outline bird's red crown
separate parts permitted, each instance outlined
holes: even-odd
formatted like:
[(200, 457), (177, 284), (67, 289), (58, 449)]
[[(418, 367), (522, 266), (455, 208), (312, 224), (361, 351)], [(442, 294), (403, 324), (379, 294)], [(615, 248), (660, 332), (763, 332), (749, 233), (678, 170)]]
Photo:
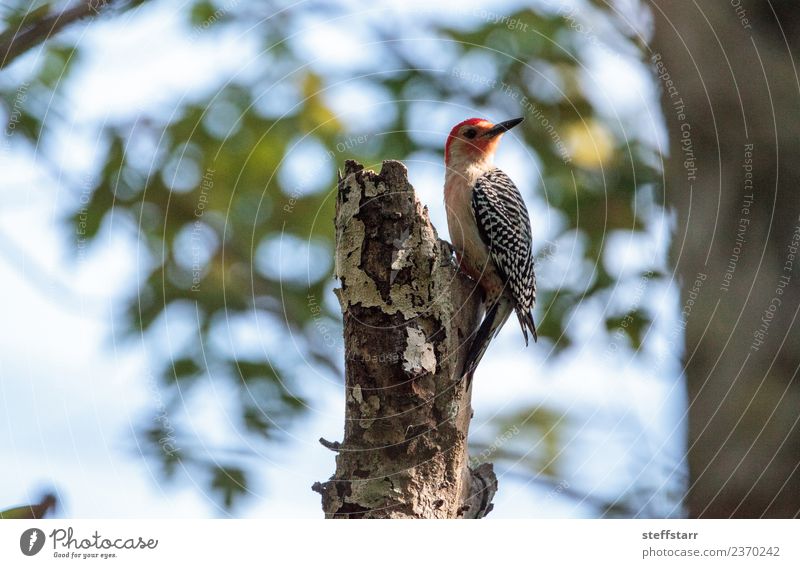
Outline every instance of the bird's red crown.
[(458, 131), (460, 128), (466, 125), (477, 125), (483, 123), (488, 123), (487, 119), (479, 118), (469, 118), (455, 125), (451, 130), (446, 142), (445, 149), (445, 158), (449, 157), (449, 152), (450, 146), (454, 139), (457, 137)]

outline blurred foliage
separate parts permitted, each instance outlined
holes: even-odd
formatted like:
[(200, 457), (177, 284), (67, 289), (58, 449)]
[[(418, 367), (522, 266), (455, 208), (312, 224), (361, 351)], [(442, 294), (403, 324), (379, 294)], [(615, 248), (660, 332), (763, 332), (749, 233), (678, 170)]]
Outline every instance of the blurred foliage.
[[(193, 465), (207, 471), (208, 485), (228, 508), (247, 492), (247, 460), (234, 452), (210, 450), (203, 433), (190, 427), (191, 393), (236, 384), (239, 394), (227, 416), (249, 451), (258, 439), (274, 446), (305, 410), (316, 381), (307, 363), (336, 378), (341, 372), (342, 354), (321, 336), (320, 323), (341, 318), (330, 297), (334, 169), (348, 157), (373, 166), (383, 159), (404, 159), (419, 151), (441, 156), (444, 132), (432, 138), (419, 131), (428, 123), (425, 112), (479, 113), (493, 118), (527, 115), (520, 132), (539, 164), (548, 207), (564, 220), (561, 235), (581, 238), (588, 274), (577, 284), (541, 284), (538, 314), (540, 335), (553, 341), (556, 353), (568, 347), (573, 339), (565, 332), (573, 306), (594, 296), (607, 302), (618, 283), (601, 260), (606, 234), (615, 230), (638, 232), (645, 230), (633, 198), (638, 188), (658, 180), (653, 150), (607, 121), (590, 100), (581, 77), (587, 37), (575, 29), (574, 19), (552, 11), (514, 10), (503, 20), (489, 10), (462, 11), (455, 19), (446, 9), (427, 8), (412, 14), (372, 18), (367, 14), (344, 32), (365, 43), (374, 56), (352, 66), (308, 64), (307, 47), (296, 39), (299, 31), (347, 13), (339, 3), (305, 3), (281, 12), (284, 5), (199, 1), (184, 6), (186, 41), (212, 38), (228, 29), (250, 27), (264, 49), (245, 74), (220, 81), (216, 88), (176, 101), (173, 109), (143, 109), (135, 119), (95, 124), (105, 145), (95, 174), (88, 175), (90, 198), (81, 206), (76, 198), (70, 233), (91, 243), (112, 231), (134, 229), (142, 247), (135, 264), (143, 271), (118, 325), (131, 337), (159, 337), (165, 323), (183, 316), (195, 329), (190, 339), (170, 345), (170, 355), (151, 362), (170, 421), (142, 419), (142, 444), (170, 476)], [(59, 95), (85, 54), (76, 34), (65, 33), (49, 39), (27, 78), (0, 83), (0, 98), (10, 121), (23, 80), (27, 101), (15, 124), (16, 141), (23, 137), (44, 164), (49, 159), (46, 142), (53, 136), (69, 102)], [(336, 111), (328, 93), (346, 79), (363, 92), (377, 94), (376, 119), (384, 135), (368, 137), (368, 143), (349, 143), (370, 129)], [(259, 334), (259, 321), (278, 322), (286, 329), (279, 341), (266, 343), (262, 353), (238, 352), (233, 326)], [(622, 325), (636, 346), (647, 330), (646, 315), (637, 309), (630, 314), (608, 311), (608, 329)], [(30, 4), (18, 0), (2, 7), (5, 29), (25, 17)], [(613, 41), (635, 54), (638, 43), (610, 26)], [(293, 261), (279, 258), (281, 252), (299, 261), (311, 257), (310, 269), (280, 273)], [(298, 147), (315, 157), (299, 169), (291, 164)], [(477, 70), (475, 78), (454, 78), (453, 68)], [(554, 453), (556, 433), (539, 437)], [(125, 5), (97, 20), (120, 17)], [(538, 471), (550, 472), (551, 461), (535, 464)], [(145, 1), (136, 11), (153, 9), (159, 4)], [(611, 19), (598, 2), (597, 18)], [(73, 187), (75, 197), (88, 188)], [(72, 30), (94, 24), (81, 21)], [(426, 36), (421, 46), (413, 37)]]
[[(640, 440), (624, 440), (624, 431), (593, 429), (591, 418), (581, 423), (573, 420), (570, 413), (540, 405), (511, 412), (493, 421), (489, 427), (472, 434), (470, 444), (471, 465), (487, 462), (492, 463), (500, 478), (509, 477), (528, 487), (536, 488), (544, 495), (543, 502), (564, 499), (591, 509), (593, 518), (655, 518), (665, 515), (659, 500), (664, 499), (671, 504), (681, 503), (683, 496), (683, 480), (658, 487), (653, 486), (653, 479), (662, 480), (672, 476), (681, 477), (674, 470), (669, 459), (655, 460), (645, 452), (637, 451)], [(604, 446), (627, 441), (630, 446), (625, 453), (625, 459), (616, 463), (602, 459)], [(656, 477), (638, 474), (649, 467), (664, 468)], [(577, 463), (565, 464), (564, 455), (572, 454)], [(669, 516), (681, 515), (680, 506)]]

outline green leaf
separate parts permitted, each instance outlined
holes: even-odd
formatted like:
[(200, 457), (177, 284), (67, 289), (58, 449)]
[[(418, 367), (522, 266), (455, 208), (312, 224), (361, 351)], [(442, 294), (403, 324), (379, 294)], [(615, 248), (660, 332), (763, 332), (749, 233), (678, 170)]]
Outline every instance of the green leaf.
[(212, 472), (212, 477), (211, 488), (220, 492), (222, 496), (224, 505), (227, 509), (231, 509), (237, 499), (248, 493), (247, 484), (247, 478), (245, 473), (241, 468), (234, 466), (215, 466)]
[(35, 504), (15, 507), (0, 512), (0, 519), (39, 519), (43, 518), (50, 512), (55, 509), (57, 502), (55, 495), (48, 493), (42, 497), (42, 502)]
[(178, 380), (193, 378), (200, 374), (202, 370), (195, 360), (188, 357), (175, 360), (172, 364), (173, 375), (177, 381)]
[(637, 309), (629, 312), (620, 317), (606, 319), (606, 325), (607, 329), (612, 332), (612, 336), (617, 335), (627, 336), (630, 340), (634, 350), (638, 350), (641, 346), (641, 344), (645, 331), (651, 322), (650, 318), (641, 310)]

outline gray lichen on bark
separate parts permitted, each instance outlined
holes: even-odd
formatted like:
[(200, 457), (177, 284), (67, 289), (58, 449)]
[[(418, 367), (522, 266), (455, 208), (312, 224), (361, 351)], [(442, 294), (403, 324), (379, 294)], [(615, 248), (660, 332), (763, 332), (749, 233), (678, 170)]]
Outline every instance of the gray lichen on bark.
[(339, 183), (336, 208), (336, 275), (342, 285), (336, 291), (344, 318), (346, 411), (344, 442), (323, 444), (337, 452), (335, 473), (329, 481), (313, 485), (322, 495), (322, 506), (327, 518), (479, 518), (489, 513), (498, 482), (489, 463), (470, 469), (466, 443), (472, 413), (469, 387), (459, 378), (469, 339), (478, 322), (480, 294), (474, 283), (457, 270), (450, 245), (439, 238), (408, 180), (404, 164), (387, 160), (378, 175), (349, 160)]

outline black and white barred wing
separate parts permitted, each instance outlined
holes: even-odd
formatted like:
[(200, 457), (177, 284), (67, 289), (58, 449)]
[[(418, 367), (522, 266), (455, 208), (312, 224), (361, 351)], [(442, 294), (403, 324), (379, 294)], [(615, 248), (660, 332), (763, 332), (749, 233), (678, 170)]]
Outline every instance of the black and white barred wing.
[(472, 207), (481, 236), (489, 250), (490, 256), (513, 299), (518, 314), (528, 316), (535, 303), (535, 278), (532, 247), (532, 231), (528, 212), (520, 192), (509, 177), (499, 169), (494, 169), (485, 173), (476, 181), (472, 198)]

